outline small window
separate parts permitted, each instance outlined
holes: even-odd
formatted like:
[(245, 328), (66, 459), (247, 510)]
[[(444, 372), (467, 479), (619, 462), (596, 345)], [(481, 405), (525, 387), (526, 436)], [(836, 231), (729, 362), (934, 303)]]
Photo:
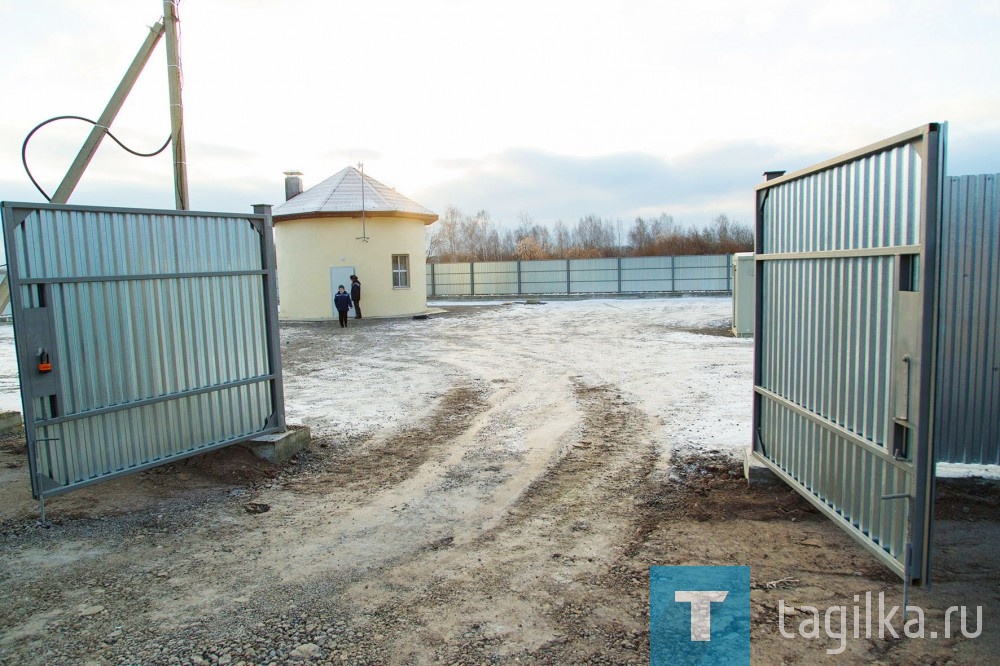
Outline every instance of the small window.
[(393, 288), (409, 288), (409, 255), (392, 255), (392, 272)]

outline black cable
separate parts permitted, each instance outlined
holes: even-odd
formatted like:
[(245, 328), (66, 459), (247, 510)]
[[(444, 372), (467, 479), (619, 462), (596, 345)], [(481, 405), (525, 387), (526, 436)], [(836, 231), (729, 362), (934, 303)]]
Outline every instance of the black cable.
[(27, 134), (22, 145), (22, 164), (30, 180), (46, 200), (51, 202), (51, 198), (42, 188), (34, 178), (27, 164), (26, 156), (26, 152), (29, 141), (35, 133), (37, 131), (46, 125), (59, 120), (71, 119), (83, 121), (102, 128), (104, 132), (122, 148), (132, 154), (141, 157), (152, 157), (157, 155), (164, 151), (170, 143), (172, 137), (168, 136), (166, 142), (156, 151), (149, 153), (141, 153), (131, 149), (123, 144), (118, 138), (113, 135), (107, 127), (100, 126), (97, 122), (85, 117), (70, 115), (63, 115), (48, 119), (37, 125)]

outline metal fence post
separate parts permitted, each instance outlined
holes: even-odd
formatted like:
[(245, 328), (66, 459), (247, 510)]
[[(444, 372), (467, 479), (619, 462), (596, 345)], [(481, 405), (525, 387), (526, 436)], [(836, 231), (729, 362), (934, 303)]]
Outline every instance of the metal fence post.
[(277, 427), (284, 431), (286, 427), (280, 349), (281, 345), (277, 310), (278, 294), (276, 281), (277, 273), (276, 255), (273, 238), (272, 206), (265, 204), (253, 205), (254, 214), (263, 216), (262, 234), (263, 252), (265, 301), (267, 305), (266, 320), (270, 371), (277, 379), (270, 381), (271, 388), (272, 414), (268, 425)]
[(727, 286), (727, 290), (731, 295), (733, 290), (731, 266), (732, 266), (733, 255), (728, 254), (724, 256), (726, 256), (727, 260), (727, 265), (725, 266), (726, 274)]
[(431, 274), (431, 297), (437, 297), (436, 290), (436, 279), (435, 264), (430, 264)]
[(618, 293), (622, 293), (622, 258), (619, 256), (617, 259), (617, 289)]
[(672, 256), (670, 258), (670, 272), (671, 288), (671, 292), (676, 292), (676, 270), (675, 261), (676, 257)]
[(517, 260), (516, 265), (516, 273), (517, 293), (519, 296), (522, 292), (522, 281), (521, 264), (521, 260)]
[(571, 292), (571, 260), (567, 258), (566, 263), (566, 293), (568, 296)]
[(470, 289), (470, 296), (475, 296), (475, 279), (474, 262), (469, 262)]

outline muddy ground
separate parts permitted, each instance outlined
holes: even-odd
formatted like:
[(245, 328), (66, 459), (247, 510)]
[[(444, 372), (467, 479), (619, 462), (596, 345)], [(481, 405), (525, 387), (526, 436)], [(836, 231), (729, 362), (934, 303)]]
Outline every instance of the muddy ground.
[[(29, 491), (21, 439), (0, 441), (0, 664), (257, 664), (303, 662), (347, 664), (649, 664), (648, 575), (650, 565), (751, 565), (752, 663), (994, 663), (1000, 648), (997, 620), (1000, 585), (998, 487), (973, 480), (950, 484), (939, 492), (934, 588), (914, 591), (910, 602), (925, 608), (928, 626), (940, 628), (948, 605), (985, 606), (982, 633), (977, 638), (850, 639), (842, 655), (825, 655), (838, 644), (831, 639), (782, 638), (777, 627), (779, 600), (794, 606), (852, 605), (854, 594), (885, 592), (892, 604), (901, 603), (901, 583), (851, 539), (781, 483), (744, 481), (741, 460), (729, 447), (691, 447), (691, 427), (677, 430), (629, 386), (575, 364), (571, 355), (523, 366), (506, 358), (489, 367), (484, 338), (462, 348), (477, 315), (470, 310), (444, 315), (433, 339), (459, 350), (450, 368), (431, 367), (438, 388), (412, 408), (387, 415), (381, 428), (315, 422), (312, 447), (288, 465), (271, 466), (236, 446), (50, 499), (46, 506), (51, 525), (41, 526)], [(392, 335), (398, 323), (365, 320), (331, 344), (332, 327), (323, 324), (285, 326), (283, 354), (291, 402), (303, 402), (302, 382), (340, 363), (338, 345), (352, 339), (387, 340), (421, 363), (441, 362), (430, 351)], [(710, 334), (721, 326), (682, 324), (675, 341), (686, 349), (710, 344), (722, 355), (745, 353), (746, 344)], [(520, 321), (525, 350), (532, 350), (530, 322)], [(796, 626), (802, 615), (788, 615), (785, 628)]]

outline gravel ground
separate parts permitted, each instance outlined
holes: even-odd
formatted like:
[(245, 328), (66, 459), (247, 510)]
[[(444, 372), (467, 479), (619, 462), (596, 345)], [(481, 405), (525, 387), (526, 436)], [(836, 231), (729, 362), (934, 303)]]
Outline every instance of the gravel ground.
[[(723, 299), (651, 299), (528, 305), (464, 306), (426, 321), (361, 320), (345, 331), (327, 324), (287, 324), (281, 332), (289, 414), (314, 432), (311, 448), (286, 465), (271, 466), (236, 446), (53, 498), (48, 504), (51, 525), (41, 527), (28, 490), (21, 439), (0, 441), (0, 663), (9, 664), (648, 664), (648, 573), (650, 564), (752, 566), (753, 663), (812, 663), (826, 659), (830, 641), (782, 638), (777, 631), (778, 600), (827, 606), (865, 591), (884, 591), (899, 603), (900, 583), (853, 541), (782, 484), (744, 482), (739, 452), (748, 437), (751, 342), (722, 336), (730, 301)], [(986, 628), (978, 639), (929, 641), (855, 640), (837, 660), (849, 663), (989, 663), (999, 647), (993, 612), (1000, 598), (998, 567), (992, 551), (999, 538), (996, 486), (969, 479), (941, 494), (936, 587), (913, 596), (935, 623), (954, 602), (987, 607)]]

